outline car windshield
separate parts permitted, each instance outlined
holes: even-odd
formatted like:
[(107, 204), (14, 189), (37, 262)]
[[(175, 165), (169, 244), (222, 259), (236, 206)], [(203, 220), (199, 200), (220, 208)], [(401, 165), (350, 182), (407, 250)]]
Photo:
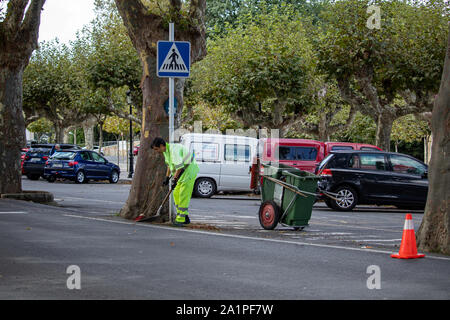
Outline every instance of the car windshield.
[(56, 152), (52, 157), (52, 159), (63, 160), (73, 160), (75, 158), (76, 154), (75, 152)]

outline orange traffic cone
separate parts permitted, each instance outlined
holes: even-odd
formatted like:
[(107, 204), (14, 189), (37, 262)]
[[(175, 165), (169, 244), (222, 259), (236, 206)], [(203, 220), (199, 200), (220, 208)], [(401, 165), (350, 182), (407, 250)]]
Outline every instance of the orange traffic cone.
[(402, 240), (399, 252), (398, 254), (392, 254), (391, 256), (392, 258), (407, 259), (422, 258), (426, 256), (423, 254), (418, 254), (417, 251), (415, 234), (413, 222), (411, 214), (407, 214), (406, 217), (403, 232)]

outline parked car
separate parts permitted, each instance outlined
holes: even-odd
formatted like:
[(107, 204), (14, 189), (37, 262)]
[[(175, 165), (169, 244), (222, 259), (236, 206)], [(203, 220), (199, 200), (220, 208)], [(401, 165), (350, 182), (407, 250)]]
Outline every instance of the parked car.
[(23, 164), (25, 160), (26, 154), (29, 150), (29, 148), (22, 148), (21, 151), (21, 171), (23, 176), (25, 173), (23, 168)]
[(337, 151), (326, 157), (319, 165), (316, 173), (322, 177), (318, 184), (319, 189), (337, 194), (335, 201), (325, 196), (321, 197), (330, 208), (340, 211), (350, 211), (359, 204), (393, 205), (403, 209), (421, 209), (425, 207), (428, 190), (428, 166), (422, 162), (410, 156), (398, 153), (365, 151)]
[(44, 178), (53, 183), (57, 178), (61, 178), (75, 181), (77, 183), (86, 183), (90, 180), (109, 180), (111, 184), (119, 182), (120, 170), (119, 166), (109, 161), (96, 152), (87, 150), (63, 150), (65, 151), (56, 152), (46, 163), (44, 171)]
[(301, 170), (314, 173), (316, 166), (329, 154), (334, 151), (343, 150), (366, 150), (381, 151), (381, 149), (376, 146), (368, 144), (351, 143), (343, 142), (323, 142), (314, 140), (300, 139), (261, 139), (259, 145), (260, 160), (263, 162), (276, 162), (295, 167)]
[(33, 147), (28, 150), (25, 155), (22, 167), (22, 173), (27, 176), (28, 179), (33, 180), (38, 180), (43, 174), (45, 163), (48, 159), (50, 155), (51, 149), (50, 147), (45, 147)]
[[(45, 164), (48, 159), (56, 152), (56, 144), (32, 144), (30, 148), (25, 155), (24, 160), (22, 167), (22, 174), (26, 175), (28, 179), (33, 180), (37, 180), (41, 177), (43, 177)], [(79, 149), (79, 147), (75, 145), (69, 144), (59, 144), (60, 150), (71, 149), (75, 148)]]
[(250, 174), (249, 169), (252, 163), (252, 159), (256, 156), (258, 139), (249, 137), (214, 134), (186, 134), (181, 137), (180, 142), (194, 153), (196, 161), (200, 169), (197, 178), (194, 188), (194, 195), (205, 198), (210, 197), (219, 191), (253, 191), (250, 188)]
[[(103, 151), (99, 151), (100, 149), (100, 147), (98, 146), (94, 146), (92, 149), (92, 151), (94, 151), (102, 155), (103, 157), (104, 155)], [(85, 150), (91, 150), (87, 148), (88, 147), (84, 147), (80, 149)]]
[(133, 154), (134, 156), (138, 156), (139, 151), (140, 147), (139, 145), (137, 146), (135, 146), (133, 150)]

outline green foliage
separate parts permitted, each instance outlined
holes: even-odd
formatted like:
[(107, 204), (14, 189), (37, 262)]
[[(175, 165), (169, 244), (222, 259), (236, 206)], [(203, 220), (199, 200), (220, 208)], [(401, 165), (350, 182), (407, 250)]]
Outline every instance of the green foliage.
[[(75, 101), (78, 97), (81, 91), (82, 85), (82, 80), (76, 76), (76, 70), (69, 47), (56, 41), (41, 43), (40, 47), (35, 52), (31, 59), (29, 64), (24, 73), (23, 86), (23, 107), (25, 111), (32, 110), (45, 114), (51, 121), (60, 120), (62, 116), (81, 111), (75, 109)], [(67, 121), (69, 125), (71, 121), (68, 116)]]
[[(318, 51), (322, 69), (331, 76), (340, 79), (348, 79), (366, 70), (367, 75), (373, 76), (375, 84), (379, 93), (388, 96), (394, 96), (399, 89), (419, 89), (424, 91), (431, 90), (437, 92), (442, 72), (442, 61), (444, 61), (449, 18), (444, 15), (444, 2), (433, 0), (424, 1), (382, 0), (371, 1), (367, 0), (343, 0), (334, 2), (330, 9), (322, 12), (322, 35), (317, 41)], [(366, 25), (369, 15), (366, 11), (370, 4), (375, 4), (381, 8), (381, 30), (369, 29)]]
[(276, 9), (261, 14), (245, 26), (241, 25), (234, 29), (228, 28), (226, 36), (209, 42), (208, 47), (208, 56), (192, 68), (192, 81), (193, 91), (198, 93), (205, 101), (224, 106), (226, 112), (235, 115), (247, 125), (265, 125), (279, 126), (287, 116), (303, 112), (312, 103), (312, 94), (316, 89), (314, 81), (315, 64), (312, 47), (308, 41), (305, 30), (299, 20), (294, 20), (295, 13), (291, 10), (289, 15), (279, 13)]
[(27, 129), (31, 132), (40, 134), (44, 133), (48, 133), (52, 131), (52, 122), (45, 118), (41, 118), (37, 120), (28, 125)]
[(408, 115), (398, 119), (394, 122), (392, 131), (391, 136), (391, 140), (397, 142), (402, 141), (408, 143), (412, 143), (422, 141), (423, 139), (431, 134), (431, 130), (430, 126), (427, 121), (419, 120), (413, 115)]
[(244, 25), (254, 20), (253, 17), (257, 17), (266, 11), (278, 10), (280, 12), (287, 8), (305, 17), (311, 17), (313, 21), (317, 21), (319, 15), (325, 4), (329, 2), (328, 0), (314, 0), (310, 1), (304, 0), (207, 0), (206, 17), (206, 25), (208, 36), (214, 38), (224, 36), (231, 29)]

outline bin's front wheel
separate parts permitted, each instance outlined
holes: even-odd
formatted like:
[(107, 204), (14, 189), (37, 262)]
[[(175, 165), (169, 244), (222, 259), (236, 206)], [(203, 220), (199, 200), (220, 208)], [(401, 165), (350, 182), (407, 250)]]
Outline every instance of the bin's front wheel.
[(260, 206), (259, 215), (259, 220), (262, 227), (267, 230), (273, 230), (277, 225), (279, 221), (280, 217), (280, 210), (279, 206), (272, 201), (266, 201)]

